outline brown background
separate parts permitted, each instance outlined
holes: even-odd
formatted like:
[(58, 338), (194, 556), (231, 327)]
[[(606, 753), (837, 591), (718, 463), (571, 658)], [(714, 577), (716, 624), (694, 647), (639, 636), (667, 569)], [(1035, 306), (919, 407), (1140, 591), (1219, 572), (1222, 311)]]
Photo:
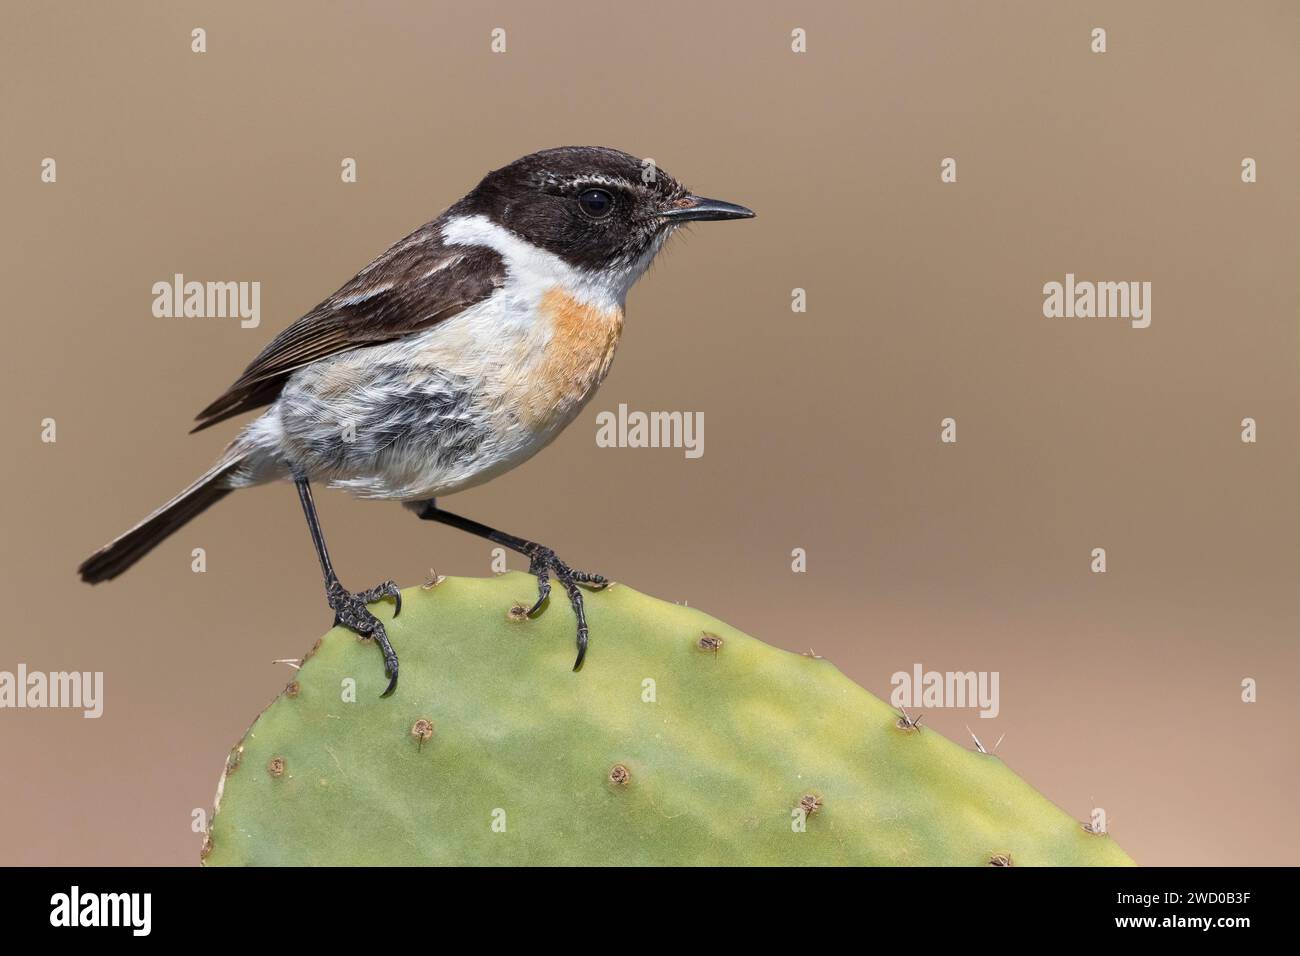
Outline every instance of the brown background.
[[(0, 711), (0, 864), (196, 862), (190, 809), (208, 806), (225, 751), (289, 675), (271, 659), (298, 655), (330, 621), (293, 489), (264, 487), (225, 501), (120, 581), (91, 590), (74, 579), (76, 563), (206, 467), (234, 427), (187, 437), (190, 420), (271, 336), (398, 238), (460, 196), (488, 169), (541, 146), (599, 142), (651, 157), (702, 192), (754, 206), (756, 222), (701, 226), (675, 244), (631, 296), (627, 330), (611, 377), (583, 417), (539, 459), (455, 501), (460, 511), (551, 544), (573, 563), (711, 612), (777, 645), (820, 652), (882, 697), (895, 669), (1000, 670), (1003, 713), (990, 722), (969, 711), (928, 712), (926, 723), (959, 740), (968, 722), (1011, 766), (1075, 816), (1105, 806), (1116, 838), (1143, 864), (1298, 864), (1296, 642), (1300, 613), (1300, 346), (1297, 342), (1300, 197), (1300, 14), (1294, 4), (653, 3), (647, 4), (64, 3), (10, 7), (0, 38), (0, 196), (5, 315), (2, 669), (106, 671), (106, 716), (94, 722), (68, 712)], [(322, 516), (345, 583), (489, 572), (489, 546), (386, 505), (321, 492)], [(1152, 281), (1153, 326), (1140, 332), (1117, 320), (1045, 320), (1040, 287), (1069, 273), (1088, 279)], [(706, 454), (596, 448), (594, 414), (618, 405), (705, 412)], [(262, 282), (263, 323), (152, 318), (150, 286), (173, 275)], [(960, 443), (939, 444), (939, 419), (958, 418)], [(1110, 573), (1090, 574), (1089, 551), (1108, 548)], [(1091, 27), (1109, 29), (1109, 53), (1089, 52)], [(942, 157), (958, 158), (958, 184), (938, 182)], [(1259, 420), (1258, 445), (1238, 441), (1243, 416)], [(1241, 157), (1258, 159), (1260, 182), (1240, 183)], [(358, 158), (359, 183), (339, 182), (342, 157)], [(207, 28), (209, 53), (189, 52), (191, 27)], [(808, 549), (808, 574), (790, 573), (791, 548)], [(57, 158), (58, 184), (38, 181), (44, 156)], [(791, 288), (807, 288), (809, 312), (791, 314)], [(494, 26), (508, 30), (508, 53), (488, 52)], [(58, 419), (57, 444), (38, 441), (43, 417)], [(1259, 680), (1259, 703), (1239, 702), (1245, 676)], [(794, 26), (808, 30), (808, 54), (788, 50)], [(189, 571), (194, 546), (208, 549), (208, 573)]]

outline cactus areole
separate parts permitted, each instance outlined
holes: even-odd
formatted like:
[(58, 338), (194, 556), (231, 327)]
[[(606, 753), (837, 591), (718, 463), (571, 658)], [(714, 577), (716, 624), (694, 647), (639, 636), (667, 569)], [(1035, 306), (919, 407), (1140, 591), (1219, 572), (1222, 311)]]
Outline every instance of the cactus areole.
[(1015, 865), (1132, 865), (1110, 836), (1088, 830), (1017, 777), (999, 758), (957, 745), (924, 726), (907, 727), (896, 711), (852, 682), (826, 660), (776, 649), (696, 610), (653, 599), (620, 584), (587, 597), (594, 638), (583, 670), (572, 668), (572, 621), (567, 604), (553, 602), (531, 619), (511, 612), (536, 590), (533, 577), (511, 572), (492, 579), (446, 579), (404, 592), (403, 613), (392, 622), (390, 604), (375, 605), (404, 661), (401, 690), (386, 700), (375, 646), (338, 627), (320, 639), (287, 689), (263, 712), (225, 760), (203, 858), (207, 865)]

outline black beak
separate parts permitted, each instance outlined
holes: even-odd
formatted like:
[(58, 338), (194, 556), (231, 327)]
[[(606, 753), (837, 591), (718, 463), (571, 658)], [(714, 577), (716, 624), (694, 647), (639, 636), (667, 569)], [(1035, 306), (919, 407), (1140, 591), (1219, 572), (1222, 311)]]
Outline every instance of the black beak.
[(686, 221), (709, 221), (753, 218), (756, 214), (746, 207), (718, 200), (689, 195), (659, 214), (674, 223)]

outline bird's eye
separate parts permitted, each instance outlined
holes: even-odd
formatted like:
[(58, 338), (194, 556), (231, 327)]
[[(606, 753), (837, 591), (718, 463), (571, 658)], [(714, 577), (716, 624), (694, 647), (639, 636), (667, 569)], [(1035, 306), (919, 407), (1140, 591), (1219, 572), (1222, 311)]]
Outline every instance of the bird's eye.
[(614, 204), (614, 198), (606, 189), (586, 189), (577, 197), (580, 208), (589, 216), (596, 219), (604, 218), (612, 211)]

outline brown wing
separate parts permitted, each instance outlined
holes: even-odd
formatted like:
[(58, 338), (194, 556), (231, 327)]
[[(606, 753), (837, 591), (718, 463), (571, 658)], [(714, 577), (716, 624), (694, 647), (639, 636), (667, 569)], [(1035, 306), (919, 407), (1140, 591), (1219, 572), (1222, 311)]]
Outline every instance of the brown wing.
[(504, 281), (505, 267), (498, 253), (482, 247), (448, 246), (442, 243), (438, 225), (432, 222), (393, 246), (322, 303), (277, 335), (229, 388), (197, 416), (194, 432), (275, 400), (289, 375), (295, 370), (322, 358), (352, 349), (391, 341), (424, 330), (486, 298)]

